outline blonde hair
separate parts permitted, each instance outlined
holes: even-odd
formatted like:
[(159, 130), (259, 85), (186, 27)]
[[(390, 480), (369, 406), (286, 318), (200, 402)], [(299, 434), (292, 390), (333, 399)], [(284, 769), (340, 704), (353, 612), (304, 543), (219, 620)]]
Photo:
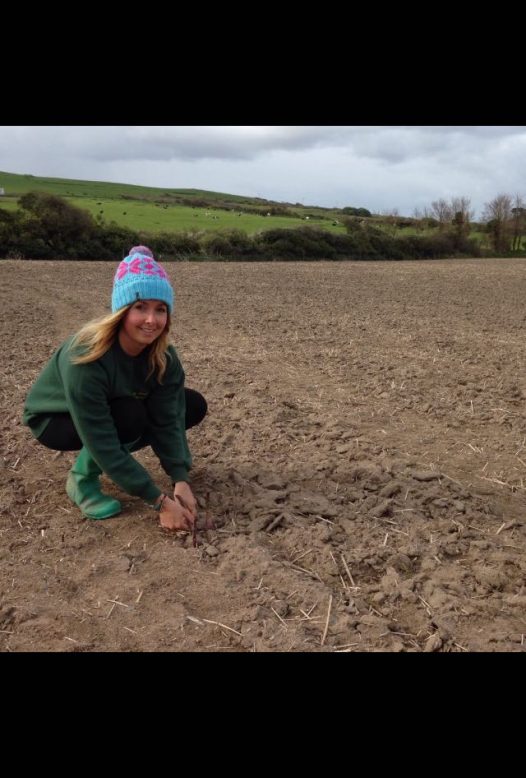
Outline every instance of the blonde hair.
[[(70, 349), (79, 348), (85, 349), (82, 354), (72, 357), (72, 364), (86, 364), (97, 360), (105, 354), (112, 346), (116, 339), (123, 320), (134, 303), (133, 303), (115, 312), (93, 320), (84, 325), (74, 336), (70, 345)], [(155, 371), (158, 382), (162, 382), (170, 355), (166, 352), (169, 344), (170, 314), (168, 310), (166, 325), (162, 333), (153, 343), (149, 353), (148, 364), (150, 369), (146, 378), (149, 378)]]

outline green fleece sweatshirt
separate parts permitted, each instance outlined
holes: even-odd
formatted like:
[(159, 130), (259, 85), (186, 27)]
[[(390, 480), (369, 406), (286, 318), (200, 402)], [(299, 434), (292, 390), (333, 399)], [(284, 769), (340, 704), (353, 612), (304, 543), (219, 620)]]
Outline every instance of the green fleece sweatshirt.
[(70, 337), (53, 355), (28, 393), (24, 408), (23, 423), (29, 427), (36, 439), (42, 434), (50, 420), (49, 414), (69, 412), (82, 443), (105, 474), (130, 495), (139, 496), (148, 503), (156, 502), (161, 493), (146, 470), (133, 457), (119, 440), (109, 404), (114, 399), (132, 396), (144, 402), (149, 420), (148, 430), (151, 447), (159, 458), (163, 468), (173, 481), (186, 481), (192, 462), (185, 431), (185, 414), (184, 371), (173, 346), (168, 347), (168, 361), (163, 383), (159, 384), (154, 374), (148, 378), (148, 348), (136, 357), (128, 356), (122, 349), (117, 339), (111, 348), (99, 359), (88, 364), (76, 365), (71, 363)]

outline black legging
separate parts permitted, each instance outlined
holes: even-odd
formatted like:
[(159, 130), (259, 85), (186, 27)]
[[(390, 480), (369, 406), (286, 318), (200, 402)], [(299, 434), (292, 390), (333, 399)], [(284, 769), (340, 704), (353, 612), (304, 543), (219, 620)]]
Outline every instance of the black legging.
[[(143, 402), (131, 397), (126, 397), (110, 401), (110, 409), (118, 433), (119, 439), (122, 443), (131, 443), (136, 441), (132, 450), (137, 450), (149, 445), (148, 430), (148, 416)], [(38, 440), (42, 444), (50, 449), (62, 451), (76, 451), (81, 449), (83, 445), (69, 413), (50, 414), (50, 422)], [(205, 398), (197, 391), (185, 388), (186, 413), (185, 420), (185, 428), (188, 429), (200, 423), (207, 413), (207, 404)]]

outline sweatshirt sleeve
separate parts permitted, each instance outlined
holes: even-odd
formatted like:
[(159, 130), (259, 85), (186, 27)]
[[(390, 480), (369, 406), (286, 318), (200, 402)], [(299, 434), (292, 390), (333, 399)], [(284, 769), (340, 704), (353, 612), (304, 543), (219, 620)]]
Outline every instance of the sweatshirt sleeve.
[(79, 365), (71, 364), (71, 352), (66, 347), (60, 357), (62, 378), (69, 411), (81, 441), (103, 472), (121, 488), (131, 495), (140, 497), (148, 503), (155, 502), (161, 493), (144, 467), (138, 463), (121, 443), (110, 410), (108, 396), (109, 376), (106, 368), (100, 361)]
[(174, 347), (170, 347), (168, 351), (169, 356), (167, 368), (162, 384), (158, 384), (146, 401), (148, 414), (150, 422), (150, 445), (158, 457), (163, 468), (173, 481), (188, 481), (192, 460), (187, 441), (185, 426), (185, 417), (186, 413), (184, 384), (185, 374)]

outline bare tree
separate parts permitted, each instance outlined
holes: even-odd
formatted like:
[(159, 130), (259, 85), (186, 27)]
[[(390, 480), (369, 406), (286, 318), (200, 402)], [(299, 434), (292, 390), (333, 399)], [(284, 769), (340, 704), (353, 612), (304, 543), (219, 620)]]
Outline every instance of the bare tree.
[(511, 241), (512, 198), (507, 194), (499, 194), (492, 200), (484, 205), (482, 219), (486, 222), (492, 245), (496, 252), (507, 251), (510, 249)]
[(454, 214), (461, 213), (464, 221), (469, 224), (473, 219), (474, 215), (474, 211), (471, 207), (471, 200), (467, 197), (464, 196), (460, 197), (452, 198), (451, 203), (451, 207)]
[(513, 200), (513, 207), (511, 208), (512, 218), (512, 250), (520, 250), (522, 238), (525, 229), (526, 221), (526, 209), (524, 200), (521, 195), (516, 194)]
[(469, 235), (470, 225), (474, 215), (474, 211), (470, 207), (470, 198), (462, 196), (463, 197), (456, 197), (451, 199), (451, 210), (453, 214), (452, 222), (458, 237), (466, 237)]
[(450, 204), (444, 199), (442, 198), (431, 203), (431, 213), (434, 218), (436, 218), (439, 223), (439, 229), (441, 230), (451, 223), (453, 216), (454, 215)]

